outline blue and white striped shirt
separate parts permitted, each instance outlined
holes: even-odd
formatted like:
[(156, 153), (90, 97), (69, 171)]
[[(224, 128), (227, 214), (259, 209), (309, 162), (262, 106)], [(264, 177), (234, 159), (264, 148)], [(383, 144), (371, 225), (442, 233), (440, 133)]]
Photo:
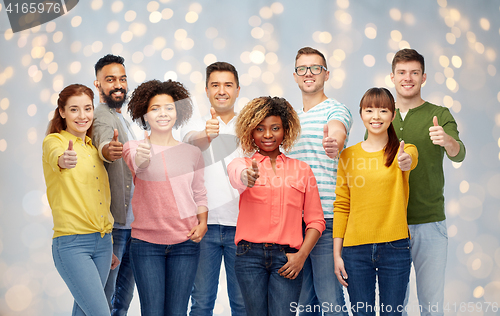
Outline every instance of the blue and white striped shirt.
[(325, 218), (333, 218), (333, 203), (335, 200), (335, 193), (337, 174), (338, 159), (332, 159), (327, 156), (322, 145), (323, 133), (323, 129), (325, 124), (332, 120), (337, 120), (344, 124), (347, 133), (343, 148), (346, 148), (352, 123), (352, 116), (348, 108), (343, 104), (333, 99), (329, 98), (306, 112), (302, 110), (297, 111), (301, 124), (301, 135), (298, 141), (288, 156), (308, 163), (313, 171), (317, 182), (323, 210)]

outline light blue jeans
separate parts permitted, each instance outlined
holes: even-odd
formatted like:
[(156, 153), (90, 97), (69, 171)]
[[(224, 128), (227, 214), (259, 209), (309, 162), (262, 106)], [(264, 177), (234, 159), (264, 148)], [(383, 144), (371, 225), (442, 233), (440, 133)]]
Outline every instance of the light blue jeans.
[(236, 316), (242, 316), (246, 315), (243, 299), (234, 270), (236, 252), (235, 237), (236, 226), (208, 225), (208, 230), (204, 237), (200, 243), (200, 257), (192, 295), (191, 298), (192, 303), (190, 316), (212, 316), (217, 294), (221, 264), (223, 257), (226, 272), (227, 288), (231, 310), (231, 315)]
[(446, 267), (448, 242), (446, 220), (443, 221), (413, 225), (409, 225), (411, 236), (411, 251), (412, 259), (416, 274), (417, 293), (419, 306), (406, 306), (409, 295), (409, 285), (407, 290), (405, 302), (405, 311), (403, 315), (407, 315), (407, 311), (422, 309), (421, 316), (443, 316), (445, 272)]
[(120, 265), (115, 269), (110, 271), (105, 287), (105, 292), (109, 305), (112, 316), (124, 316), (126, 315), (133, 296), (135, 284), (131, 262), (129, 254), (131, 235), (131, 229), (118, 229), (114, 228), (112, 233), (113, 237), (113, 252), (120, 261)]
[(302, 316), (307, 315), (337, 315), (347, 316), (343, 291), (342, 287), (334, 273), (333, 244), (333, 218), (326, 218), (326, 227), (318, 241), (305, 262), (303, 269), (303, 281), (299, 304), (305, 310), (315, 310), (314, 314), (303, 311), (298, 314)]
[(57, 237), (53, 239), (52, 248), (53, 259), (57, 270), (67, 285), (75, 300), (72, 316), (109, 316), (110, 312), (104, 291), (104, 285), (106, 281), (111, 267), (112, 251), (112, 242), (110, 233), (106, 234), (102, 238), (100, 233), (91, 233), (93, 234), (72, 235)]

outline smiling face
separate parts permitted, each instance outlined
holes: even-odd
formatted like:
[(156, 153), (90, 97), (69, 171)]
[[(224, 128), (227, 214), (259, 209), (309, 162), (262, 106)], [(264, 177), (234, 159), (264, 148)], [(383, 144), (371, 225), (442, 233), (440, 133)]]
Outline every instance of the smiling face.
[(394, 118), (394, 113), (387, 108), (379, 107), (373, 107), (372, 105), (367, 107), (362, 108), (361, 113), (361, 118), (365, 127), (367, 130), (369, 135), (372, 134), (372, 135), (387, 134), (387, 130)]
[(210, 74), (207, 85), (206, 89), (207, 97), (209, 98), (211, 105), (216, 111), (217, 114), (225, 113), (230, 111), (234, 113), (234, 104), (236, 100), (239, 95), (240, 87), (237, 86), (236, 80), (234, 74), (228, 71), (215, 71)]
[(88, 129), (90, 128), (93, 122), (93, 117), (94, 109), (92, 101), (89, 96), (85, 94), (78, 95), (69, 97), (63, 110), (65, 111), (59, 110), (60, 116), (65, 120), (66, 124), (66, 131), (84, 140)]
[[(308, 69), (305, 75), (299, 76), (294, 72), (294, 78), (303, 94), (314, 94), (320, 92), (322, 93), (324, 89), (324, 83), (328, 80), (329, 76), (329, 71), (323, 70), (319, 75), (313, 75), (309, 69)], [(315, 65), (321, 65), (325, 66), (322, 57), (316, 54), (304, 54), (299, 57), (296, 61), (295, 67), (301, 66), (308, 67)]]
[(279, 116), (268, 116), (253, 130), (252, 134), (255, 144), (260, 148), (259, 152), (263, 155), (275, 159), (280, 153), (279, 147), (283, 141), (284, 135), (284, 131), (282, 121)]
[(421, 86), (425, 83), (426, 79), (426, 74), (423, 73), (421, 64), (417, 61), (411, 61), (407, 62), (401, 62), (396, 64), (394, 68), (394, 73), (391, 73), (391, 79), (395, 86), (397, 97), (397, 99), (405, 99), (409, 100), (421, 98)]
[(175, 104), (173, 98), (170, 96), (165, 94), (161, 94), (155, 96), (150, 99), (148, 109), (145, 118), (149, 124), (151, 128), (151, 133), (167, 133), (171, 132), (177, 118), (177, 114)]
[(102, 69), (98, 71), (96, 80), (94, 82), (95, 87), (99, 90), (100, 96), (100, 100), (113, 108), (121, 108), (126, 99), (126, 96), (128, 89), (127, 79), (125, 69), (123, 65), (117, 63), (113, 63), (102, 67)]

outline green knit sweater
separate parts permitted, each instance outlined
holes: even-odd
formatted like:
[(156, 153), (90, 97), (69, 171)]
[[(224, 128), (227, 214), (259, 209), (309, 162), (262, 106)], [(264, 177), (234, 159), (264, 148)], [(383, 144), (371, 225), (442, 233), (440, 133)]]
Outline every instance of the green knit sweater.
[(419, 160), (417, 167), (410, 174), (409, 182), (410, 186), (410, 192), (407, 213), (409, 225), (427, 223), (441, 221), (445, 219), (444, 201), (444, 184), (443, 159), (446, 152), (444, 148), (438, 145), (434, 145), (430, 139), (429, 133), (429, 129), (433, 124), (433, 117), (437, 116), (439, 125), (443, 127), (444, 131), (458, 142), (460, 146), (460, 152), (454, 157), (447, 157), (454, 162), (462, 162), (466, 155), (465, 146), (459, 138), (459, 134), (456, 123), (448, 108), (426, 102), (420, 106), (409, 110), (404, 120), (402, 119), (398, 108), (393, 124), (399, 140), (403, 140), (407, 143), (413, 144), (418, 148)]

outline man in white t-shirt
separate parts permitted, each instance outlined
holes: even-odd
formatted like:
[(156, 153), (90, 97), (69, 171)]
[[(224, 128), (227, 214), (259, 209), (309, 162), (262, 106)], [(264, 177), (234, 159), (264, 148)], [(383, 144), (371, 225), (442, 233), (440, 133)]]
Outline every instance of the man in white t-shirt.
[(208, 217), (208, 231), (200, 243), (201, 248), (200, 259), (191, 299), (192, 303), (190, 316), (213, 315), (213, 311), (216, 300), (221, 263), (223, 257), (226, 272), (227, 288), (232, 316), (246, 315), (243, 300), (234, 271), (234, 263), (236, 252), (236, 246), (234, 242), (239, 206), (239, 193), (230, 185), (226, 167), (233, 158), (240, 156), (235, 134), (236, 114), (234, 110), (234, 104), (240, 92), (238, 74), (234, 66), (225, 62), (215, 62), (206, 68), (206, 92), (211, 105), (210, 113), (200, 119), (192, 119), (181, 131), (182, 141), (195, 145), (201, 149), (205, 162), (205, 186), (207, 190), (209, 212)]

